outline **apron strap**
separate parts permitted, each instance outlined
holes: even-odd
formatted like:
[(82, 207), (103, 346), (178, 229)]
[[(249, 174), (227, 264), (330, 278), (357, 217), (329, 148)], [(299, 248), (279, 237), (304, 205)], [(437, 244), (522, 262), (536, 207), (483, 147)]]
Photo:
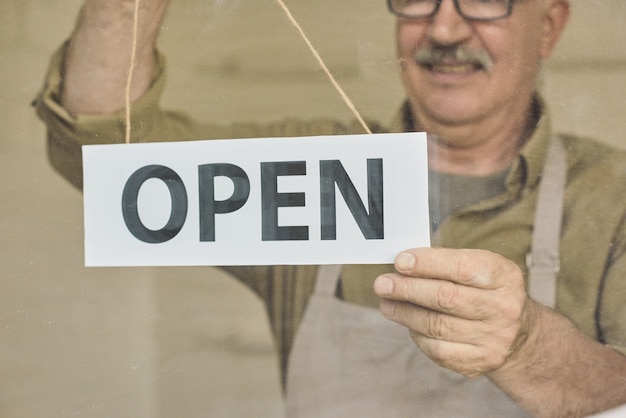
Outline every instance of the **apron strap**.
[(315, 282), (314, 295), (332, 296), (331, 297), (335, 295), (339, 278), (342, 270), (342, 265), (320, 265), (318, 268)]
[(563, 143), (560, 138), (556, 137), (550, 142), (537, 199), (531, 248), (531, 252), (527, 255), (526, 260), (529, 273), (529, 295), (536, 301), (554, 309), (556, 303), (556, 275), (560, 269), (559, 243), (560, 239), (563, 213), (563, 204), (567, 170), (566, 157)]

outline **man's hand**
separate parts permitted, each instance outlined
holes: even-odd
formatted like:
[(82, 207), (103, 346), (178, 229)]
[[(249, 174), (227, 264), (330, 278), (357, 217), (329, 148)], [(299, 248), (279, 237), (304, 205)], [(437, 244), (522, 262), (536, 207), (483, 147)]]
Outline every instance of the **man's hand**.
[(375, 292), (383, 298), (380, 309), (386, 317), (408, 328), (412, 337), (421, 350), (436, 363), (469, 377), (485, 374), (493, 382), (531, 414), (538, 417), (580, 417), (606, 410), (626, 402), (626, 356), (584, 334), (567, 318), (527, 297), (521, 270), (512, 262), (489, 251), (424, 248), (409, 250), (398, 255), (395, 262), (397, 273), (381, 275), (374, 283)]
[(469, 377), (473, 377), (499, 369), (520, 350), (527, 338), (534, 321), (536, 304), (527, 298), (522, 273), (516, 264), (494, 253), (482, 250), (465, 250), (426, 248), (409, 250), (398, 255), (394, 263), (398, 273), (381, 275), (374, 283), (374, 290), (382, 299), (380, 309), (384, 316), (408, 328), (411, 336), (420, 349), (437, 364)]
[(138, 98), (147, 90), (150, 84), (155, 55), (155, 47), (160, 27), (168, 4), (168, 0), (139, 0), (138, 28), (136, 41), (133, 37), (135, 0), (85, 0), (76, 27), (73, 31), (65, 57), (63, 89), (61, 93), (61, 104), (70, 112), (76, 114), (93, 114), (114, 112), (124, 107), (125, 92), (133, 43), (136, 42), (135, 66), (130, 92), (131, 100)]

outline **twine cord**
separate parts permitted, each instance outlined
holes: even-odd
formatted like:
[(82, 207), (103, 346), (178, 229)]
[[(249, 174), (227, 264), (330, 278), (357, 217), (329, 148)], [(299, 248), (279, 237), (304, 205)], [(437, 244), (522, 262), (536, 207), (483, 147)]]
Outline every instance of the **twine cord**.
[[(363, 119), (352, 102), (338, 83), (305, 33), (300, 25), (282, 0), (276, 0), (278, 4), (284, 12), (289, 20), (299, 33), (320, 66), (347, 106), (367, 133), (371, 134), (372, 132)], [(125, 142), (130, 144), (131, 121), (130, 112), (131, 108), (130, 95), (132, 78), (136, 62), (136, 54), (138, 31), (139, 0), (135, 0), (134, 7), (134, 11), (131, 54), (125, 93), (125, 115), (126, 123)]]
[(279, 6), (281, 7), (292, 24), (297, 30), (303, 39), (325, 73), (348, 107), (361, 125), (368, 134), (372, 133), (352, 102), (343, 90), (334, 77), (304, 32), (302, 28), (293, 16), (283, 1), (284, 0), (276, 0)]
[(135, 0), (134, 7), (132, 41), (132, 46), (127, 80), (125, 92), (125, 117), (126, 121), (125, 142), (130, 144), (131, 121), (130, 112), (131, 108), (130, 97), (132, 78), (136, 62), (136, 54), (138, 31), (139, 0)]

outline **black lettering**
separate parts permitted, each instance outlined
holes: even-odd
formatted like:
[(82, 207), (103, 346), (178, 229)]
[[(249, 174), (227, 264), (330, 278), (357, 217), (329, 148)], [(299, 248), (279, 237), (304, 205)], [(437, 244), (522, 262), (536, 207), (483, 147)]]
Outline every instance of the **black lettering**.
[(278, 193), (278, 176), (306, 175), (306, 161), (294, 161), (290, 162), (273, 162), (261, 163), (262, 210), (262, 241), (268, 241), (291, 240), (308, 240), (309, 236), (308, 230), (308, 226), (278, 226), (278, 207), (301, 207), (305, 206), (305, 193)]
[(384, 239), (383, 196), (383, 164), (382, 159), (367, 159), (368, 212), (366, 209), (353, 183), (347, 174), (340, 160), (320, 160), (321, 235), (321, 240), (336, 240), (336, 207), (335, 184), (340, 191), (351, 213), (363, 235), (367, 239)]
[[(134, 172), (127, 181), (122, 194), (122, 212), (125, 224), (130, 232), (138, 239), (147, 243), (162, 243), (171, 239), (179, 233), (185, 222), (187, 214), (188, 203), (186, 190), (181, 178), (170, 168), (160, 165), (150, 165), (141, 168)], [(163, 228), (158, 230), (151, 230), (142, 223), (138, 211), (138, 198), (139, 190), (146, 180), (156, 178), (164, 182), (169, 190), (171, 201), (171, 210), (169, 220)]]
[[(236, 165), (225, 163), (217, 163), (198, 166), (199, 196), (199, 205), (200, 241), (204, 242), (208, 241), (211, 242), (215, 241), (215, 215), (230, 213), (240, 209), (246, 202), (249, 196), (250, 190), (250, 184), (249, 179), (245, 171)], [(215, 186), (214, 182), (216, 176), (222, 176), (227, 177), (233, 182), (234, 188), (232, 195), (227, 200), (215, 201)]]

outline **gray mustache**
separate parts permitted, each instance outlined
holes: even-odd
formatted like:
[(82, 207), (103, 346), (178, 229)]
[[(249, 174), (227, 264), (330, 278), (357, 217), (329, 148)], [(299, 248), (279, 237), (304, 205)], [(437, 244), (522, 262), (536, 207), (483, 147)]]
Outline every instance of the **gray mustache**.
[(479, 50), (471, 50), (466, 48), (458, 47), (448, 49), (423, 47), (417, 50), (414, 56), (415, 60), (418, 64), (433, 66), (452, 61), (457, 62), (473, 63), (478, 65), (488, 72), (491, 72), (493, 66), (493, 62), (491, 58), (486, 52)]

